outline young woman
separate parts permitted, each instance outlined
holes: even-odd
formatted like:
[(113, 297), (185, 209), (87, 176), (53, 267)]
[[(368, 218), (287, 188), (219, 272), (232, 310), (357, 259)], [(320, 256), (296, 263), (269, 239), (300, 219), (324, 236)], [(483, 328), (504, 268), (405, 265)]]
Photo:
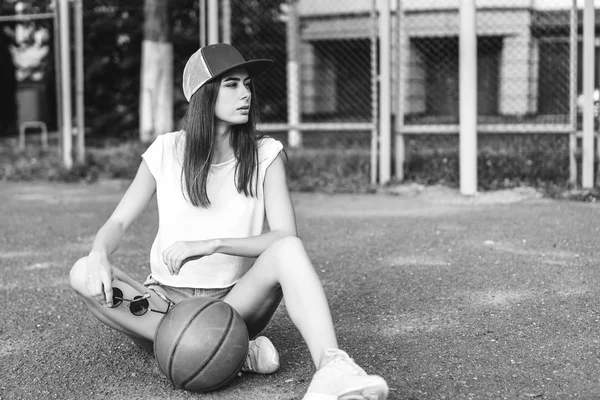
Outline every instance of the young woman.
[[(388, 388), (384, 378), (366, 374), (338, 345), (328, 304), (321, 283), (297, 234), (295, 216), (285, 175), (281, 143), (271, 138), (261, 138), (255, 130), (256, 110), (252, 78), (273, 64), (271, 60), (245, 60), (236, 49), (226, 43), (203, 47), (190, 57), (183, 72), (183, 92), (189, 104), (182, 131), (160, 135), (144, 154), (137, 174), (112, 215), (98, 232), (89, 255), (77, 261), (71, 271), (71, 285), (93, 314), (105, 324), (147, 344), (152, 342), (161, 314), (136, 309), (142, 301), (147, 301), (147, 308), (166, 311), (171, 305), (195, 295), (213, 296), (222, 299), (238, 311), (246, 323), (250, 337), (254, 337), (264, 329), (283, 298), (290, 317), (306, 342), (317, 370), (303, 399), (387, 399)], [(156, 192), (160, 225), (150, 253), (151, 274), (143, 284), (135, 281), (108, 260), (128, 228), (143, 211)], [(270, 341), (262, 336), (252, 341), (244, 370), (259, 373), (272, 373), (279, 367), (278, 354)], [(127, 303), (131, 307), (114, 307), (114, 300)], [(265, 215), (269, 230), (263, 231)]]

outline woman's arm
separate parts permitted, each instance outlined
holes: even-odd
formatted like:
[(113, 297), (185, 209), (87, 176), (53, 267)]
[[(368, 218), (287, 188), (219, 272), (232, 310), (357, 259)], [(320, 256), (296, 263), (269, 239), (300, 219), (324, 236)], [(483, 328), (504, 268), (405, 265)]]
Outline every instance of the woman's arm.
[(291, 198), (287, 184), (284, 164), (280, 154), (278, 155), (268, 168), (266, 172), (264, 183), (264, 193), (265, 209), (268, 223), (270, 228), (269, 232), (257, 236), (246, 238), (231, 238), (217, 239), (216, 248), (215, 252), (233, 255), (252, 257), (257, 257), (269, 247), (274, 241), (287, 236), (297, 236), (297, 229), (295, 215)]
[(144, 210), (154, 194), (156, 189), (156, 183), (145, 162), (143, 160), (135, 177), (112, 214), (103, 226), (99, 229), (94, 240), (87, 264), (88, 268), (86, 281), (90, 295), (100, 302), (110, 305), (112, 298), (112, 267), (109, 261), (109, 256), (118, 248), (118, 244), (129, 227), (139, 216)]
[(257, 257), (265, 251), (272, 243), (281, 238), (289, 236), (297, 236), (297, 231), (295, 215), (291, 198), (287, 184), (284, 164), (280, 154), (267, 169), (264, 181), (264, 198), (266, 215), (270, 230), (260, 235), (246, 238), (220, 238), (203, 241), (176, 242), (163, 252), (163, 259), (172, 274), (177, 274), (185, 262), (215, 253), (221, 253), (231, 255), (249, 257)]
[(116, 250), (122, 237), (129, 227), (139, 216), (144, 210), (154, 194), (156, 189), (156, 184), (154, 179), (147, 166), (145, 161), (142, 162), (135, 177), (114, 211), (105, 224), (101, 227), (96, 236), (92, 248), (92, 252), (101, 252), (108, 256)]

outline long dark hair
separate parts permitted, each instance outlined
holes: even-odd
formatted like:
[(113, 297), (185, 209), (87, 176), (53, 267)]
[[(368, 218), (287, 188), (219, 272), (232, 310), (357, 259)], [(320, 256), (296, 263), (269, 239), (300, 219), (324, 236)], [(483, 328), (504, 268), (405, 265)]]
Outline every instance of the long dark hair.
[[(183, 147), (182, 172), (181, 171), (182, 191), (194, 206), (209, 207), (211, 203), (208, 197), (206, 186), (215, 151), (215, 137), (216, 133), (215, 108), (221, 80), (217, 79), (205, 84), (192, 96), (183, 120), (182, 129), (185, 133), (185, 139)], [(248, 121), (244, 124), (231, 126), (230, 141), (236, 160), (235, 176), (238, 193), (243, 193), (247, 196), (255, 196), (258, 190), (258, 157), (257, 140), (262, 137), (256, 130), (256, 124), (258, 116), (254, 84), (250, 82), (251, 101)]]

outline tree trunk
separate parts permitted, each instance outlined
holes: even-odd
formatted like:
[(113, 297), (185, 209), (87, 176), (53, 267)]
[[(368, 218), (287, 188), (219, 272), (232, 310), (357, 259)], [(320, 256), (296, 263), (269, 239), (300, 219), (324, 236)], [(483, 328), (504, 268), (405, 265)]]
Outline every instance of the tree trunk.
[(152, 141), (158, 135), (173, 130), (173, 47), (171, 39), (171, 26), (169, 4), (168, 0), (145, 0), (144, 39), (142, 45), (141, 80), (140, 84), (139, 128), (140, 140), (144, 142)]

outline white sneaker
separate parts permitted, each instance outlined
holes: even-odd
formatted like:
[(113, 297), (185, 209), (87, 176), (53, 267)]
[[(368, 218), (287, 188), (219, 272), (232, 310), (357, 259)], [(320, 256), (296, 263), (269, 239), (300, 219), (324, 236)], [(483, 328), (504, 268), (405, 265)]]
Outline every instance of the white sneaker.
[(316, 372), (306, 393), (302, 400), (383, 400), (387, 399), (389, 389), (387, 383), (382, 377), (375, 375), (369, 375), (350, 358), (344, 351), (337, 349), (327, 349), (324, 354), (328, 357), (333, 357), (330, 361)]
[(275, 372), (279, 367), (279, 355), (276, 349), (270, 340), (264, 336), (260, 336), (249, 342), (249, 349), (247, 357), (243, 367), (242, 366), (242, 371), (260, 374), (269, 374)]

